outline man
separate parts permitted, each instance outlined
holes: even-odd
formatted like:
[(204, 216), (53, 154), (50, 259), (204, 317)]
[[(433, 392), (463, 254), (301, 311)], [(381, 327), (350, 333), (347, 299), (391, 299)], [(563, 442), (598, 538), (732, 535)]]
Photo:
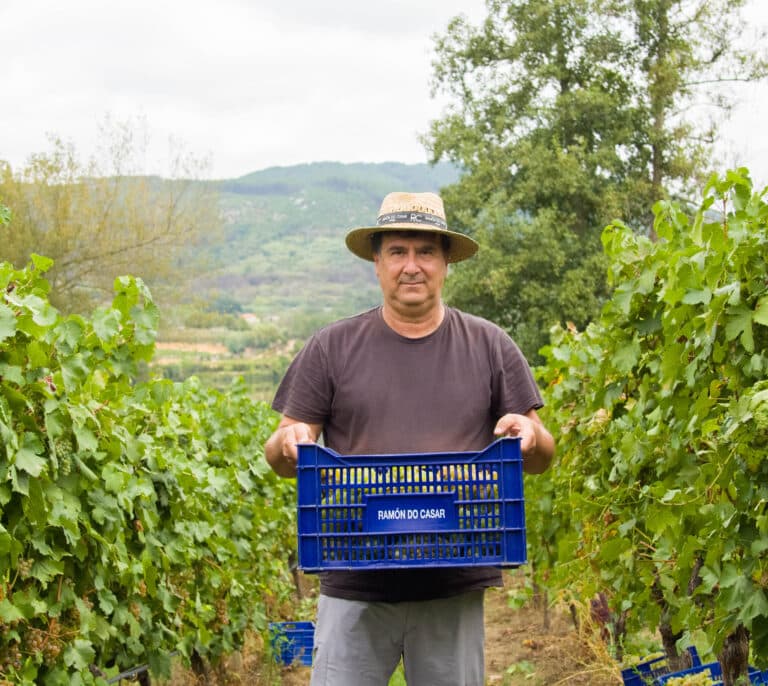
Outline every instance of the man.
[[(343, 455), (480, 451), (500, 436), (520, 436), (524, 471), (537, 474), (548, 468), (554, 453), (554, 441), (535, 411), (542, 406), (541, 396), (524, 357), (509, 336), (494, 324), (443, 305), (441, 294), (449, 263), (472, 257), (478, 247), (473, 239), (447, 228), (442, 200), (434, 193), (391, 193), (383, 200), (376, 226), (353, 229), (346, 237), (346, 245), (356, 256), (373, 261), (383, 297), (382, 306), (326, 326), (314, 334), (290, 366), (272, 404), (282, 415), (278, 427), (265, 445), (265, 457), (276, 473), (286, 477), (296, 476), (297, 444), (324, 438), (325, 445)], [(442, 568), (322, 572), (311, 686), (385, 686), (402, 656), (407, 682), (415, 686), (481, 686), (484, 682), (483, 589), (503, 584), (499, 568)]]

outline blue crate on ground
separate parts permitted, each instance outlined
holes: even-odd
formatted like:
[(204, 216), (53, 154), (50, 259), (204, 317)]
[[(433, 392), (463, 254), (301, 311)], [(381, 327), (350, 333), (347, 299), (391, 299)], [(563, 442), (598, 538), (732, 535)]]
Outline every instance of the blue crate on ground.
[(515, 567), (526, 563), (526, 546), (522, 462), (519, 438), (500, 438), (481, 452), (468, 452), (343, 456), (313, 443), (298, 446), (298, 539), (299, 567), (308, 573), (331, 569), (367, 569), (462, 566), (481, 566)]
[[(662, 686), (667, 683), (670, 679), (693, 675), (705, 672), (716, 682), (715, 686), (722, 686), (722, 682), (718, 680), (722, 677), (722, 671), (719, 662), (711, 662), (680, 671), (665, 675), (659, 677), (653, 682), (654, 686)], [(752, 667), (749, 667), (748, 676), (749, 674), (750, 684), (756, 685), (765, 683), (764, 678), (764, 673)]]
[[(669, 670), (666, 656), (662, 656), (646, 660), (640, 663), (624, 669), (621, 671), (624, 686), (645, 686), (652, 683), (656, 677), (663, 675), (668, 674)], [(696, 667), (702, 665), (701, 660), (695, 647), (690, 645), (686, 650), (690, 654), (692, 667)]]
[(275, 661), (287, 665), (296, 663), (307, 666), (311, 666), (314, 646), (314, 636), (315, 626), (313, 622), (304, 621), (296, 622), (273, 622), (269, 624), (269, 632), (270, 644)]

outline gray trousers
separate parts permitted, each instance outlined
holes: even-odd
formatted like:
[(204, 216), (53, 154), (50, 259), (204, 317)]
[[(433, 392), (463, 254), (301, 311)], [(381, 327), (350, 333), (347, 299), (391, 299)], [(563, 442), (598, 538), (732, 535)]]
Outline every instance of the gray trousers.
[(474, 591), (445, 599), (395, 603), (350, 601), (320, 595), (315, 632), (315, 642), (311, 686), (386, 686), (402, 656), (407, 684), (411, 686), (484, 686), (484, 638), (483, 591)]

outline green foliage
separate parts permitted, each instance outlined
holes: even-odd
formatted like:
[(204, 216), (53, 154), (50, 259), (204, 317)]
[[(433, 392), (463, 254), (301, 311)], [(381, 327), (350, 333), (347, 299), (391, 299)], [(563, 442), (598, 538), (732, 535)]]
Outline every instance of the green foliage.
[(244, 331), (249, 329), (248, 324), (236, 315), (231, 313), (216, 310), (212, 311), (193, 311), (188, 314), (184, 321), (184, 325), (192, 329), (203, 329), (220, 328), (233, 331)]
[[(446, 285), (445, 298), (451, 304), (494, 321), (510, 332), (531, 363), (542, 362), (537, 352), (543, 343), (545, 334), (553, 324), (565, 316), (578, 327), (584, 327), (591, 321), (609, 292), (605, 279), (605, 258), (595, 245), (596, 239), (577, 239), (567, 226), (557, 222), (554, 216), (543, 212), (534, 220), (504, 221), (479, 229), (475, 235), (484, 247), (473, 259), (456, 266)], [(486, 208), (486, 217), (492, 208)]]
[(142, 281), (126, 277), (116, 279), (113, 304), (95, 310), (90, 319), (77, 315), (62, 317), (48, 302), (50, 285), (41, 276), (52, 266), (50, 259), (34, 256), (28, 268), (16, 271), (9, 263), (0, 264), (0, 558), (0, 676), (17, 684), (105, 683), (92, 675), (89, 666), (126, 668), (149, 662), (154, 674), (169, 674), (171, 651), (178, 650), (188, 660), (194, 652), (214, 662), (243, 643), (244, 632), (266, 627), (265, 598), (282, 599), (291, 587), (287, 563), (291, 550), (284, 533), (295, 526), (292, 484), (276, 478), (261, 457), (263, 442), (274, 427), (275, 416), (264, 404), (252, 402), (242, 382), (221, 393), (202, 387), (194, 377), (180, 384), (165, 380), (136, 381), (137, 369), (152, 357), (159, 313)]
[(560, 585), (587, 596), (608, 589), (615, 613), (629, 612), (628, 628), (636, 630), (666, 622), (676, 634), (693, 634), (707, 648), (718, 652), (725, 638), (742, 624), (751, 632), (754, 656), (760, 663), (768, 652), (768, 566), (767, 545), (768, 463), (765, 459), (765, 408), (768, 367), (768, 269), (765, 258), (768, 241), (768, 208), (764, 192), (755, 194), (747, 170), (740, 169), (709, 179), (700, 208), (691, 216), (676, 203), (660, 202), (655, 207), (657, 243), (616, 222), (603, 232), (613, 294), (597, 320), (583, 331), (554, 328), (541, 378), (546, 387), (548, 424), (562, 428), (558, 438), (559, 466), (531, 488), (543, 490), (549, 499), (547, 513), (532, 520), (544, 528), (532, 538), (545, 541), (542, 552), (534, 552), (541, 567), (553, 570)]
[(475, 235), (483, 247), (475, 260), (458, 265), (450, 301), (501, 322), (519, 342), (529, 360), (541, 362), (537, 354), (552, 324), (572, 322), (581, 329), (598, 315), (607, 294), (599, 235), (606, 224), (617, 218), (638, 231), (648, 232), (652, 221), (648, 211), (656, 201), (687, 190), (698, 175), (708, 173), (705, 142), (711, 139), (709, 132), (697, 131), (685, 118), (693, 114), (686, 106), (710, 84), (721, 89), (712, 95), (719, 105), (727, 102), (721, 86), (727, 79), (753, 79), (765, 75), (764, 63), (749, 51), (737, 48), (741, 28), (736, 22), (741, 1), (717, 0), (703, 4), (680, 0), (644, 0), (640, 3), (609, 0), (489, 0), (487, 18), (477, 27), (457, 17), (438, 40), (434, 74), (435, 88), (453, 98), (446, 115), (433, 123), (425, 141), (434, 160), (449, 159), (465, 171), (457, 183), (443, 190), (450, 223)]
[(228, 314), (234, 314), (236, 315), (242, 313), (243, 309), (242, 305), (234, 298), (230, 295), (222, 295), (217, 296), (210, 306), (213, 311)]

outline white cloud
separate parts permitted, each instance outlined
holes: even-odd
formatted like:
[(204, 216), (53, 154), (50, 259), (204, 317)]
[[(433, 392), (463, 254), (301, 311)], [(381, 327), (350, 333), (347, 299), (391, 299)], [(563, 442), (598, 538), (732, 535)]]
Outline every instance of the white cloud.
[[(267, 167), (320, 160), (417, 162), (427, 159), (418, 137), (441, 111), (441, 102), (430, 99), (432, 35), (443, 32), (450, 18), (463, 12), (476, 22), (485, 15), (484, 0), (383, 0), (373, 3), (356, 0), (186, 0), (68, 0), (4, 0), (0, 5), (3, 53), (1, 62), (0, 157), (19, 167), (31, 153), (47, 149), (45, 134), (52, 131), (73, 142), (84, 155), (91, 151), (100, 120), (109, 112), (117, 121), (145, 117), (153, 140), (147, 171), (163, 172), (167, 137), (173, 136), (184, 141), (191, 152), (213, 158), (212, 175), (229, 178)], [(721, 156), (737, 155), (768, 180), (768, 160), (758, 119), (762, 103), (768, 102), (767, 88), (753, 87), (754, 91), (734, 113), (734, 123), (722, 129), (729, 142)], [(768, 24), (767, 3), (750, 0), (751, 21)]]
[(67, 3), (39, 0), (10, 0), (0, 10), (5, 55), (12, 56), (0, 65), (0, 81), (12, 106), (3, 110), (4, 129), (15, 131), (0, 155), (20, 166), (30, 153), (45, 149), (44, 133), (54, 132), (74, 141), (79, 150), (89, 151), (100, 119), (109, 112), (118, 120), (145, 116), (156, 143), (155, 159), (169, 134), (184, 139), (192, 150), (213, 156), (215, 176), (236, 176), (265, 166), (325, 159), (377, 161), (391, 158), (409, 162), (426, 158), (416, 136), (439, 111), (429, 96), (431, 34), (443, 30), (449, 18), (467, 7), (482, 17), (483, 0), (414, 2), (402, 0), (369, 4), (351, 0), (329, 2), (293, 1), (251, 3), (245, 0), (181, 2), (71, 0)]

